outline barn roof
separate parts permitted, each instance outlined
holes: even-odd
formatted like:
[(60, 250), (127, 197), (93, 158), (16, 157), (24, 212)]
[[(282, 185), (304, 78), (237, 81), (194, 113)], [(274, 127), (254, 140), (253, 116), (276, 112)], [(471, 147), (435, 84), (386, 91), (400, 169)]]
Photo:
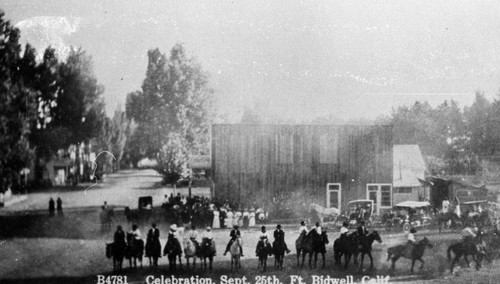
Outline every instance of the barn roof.
[(424, 175), (426, 170), (426, 165), (420, 149), (418, 145), (393, 145), (393, 187), (416, 187), (421, 185), (418, 179), (424, 179)]

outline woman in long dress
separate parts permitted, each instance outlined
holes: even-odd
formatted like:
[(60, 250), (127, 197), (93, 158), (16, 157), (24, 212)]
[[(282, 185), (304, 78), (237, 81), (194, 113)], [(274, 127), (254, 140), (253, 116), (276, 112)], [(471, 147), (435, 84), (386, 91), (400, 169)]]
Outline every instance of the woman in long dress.
[(241, 209), (239, 209), (234, 213), (233, 220), (233, 226), (237, 226), (242, 227), (242, 223), (240, 226), (240, 220), (242, 216), (242, 214)]
[(251, 208), (249, 214), (249, 227), (254, 227), (256, 225), (255, 218), (256, 214), (255, 213), (255, 209), (253, 208)]
[(218, 209), (215, 207), (214, 206), (213, 217), (212, 228), (215, 229), (216, 229), (220, 228), (220, 224), (219, 213)]
[(233, 213), (230, 209), (226, 214), (226, 218), (225, 227), (230, 228), (232, 228), (233, 224)]

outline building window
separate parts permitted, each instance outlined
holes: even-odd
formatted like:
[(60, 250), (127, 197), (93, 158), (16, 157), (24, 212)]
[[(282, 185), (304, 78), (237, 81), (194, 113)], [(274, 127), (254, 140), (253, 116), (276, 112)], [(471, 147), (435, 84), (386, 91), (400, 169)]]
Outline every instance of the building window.
[(397, 187), (399, 188), (394, 188), (394, 193), (409, 194), (413, 193), (412, 192), (412, 187)]
[(330, 134), (324, 134), (320, 135), (320, 163), (325, 164), (334, 164), (337, 162), (338, 142), (337, 136), (334, 134), (328, 133)]
[(380, 209), (388, 208), (392, 208), (392, 184), (367, 184), (367, 199), (373, 200), (374, 204), (374, 211), (378, 214), (380, 213)]

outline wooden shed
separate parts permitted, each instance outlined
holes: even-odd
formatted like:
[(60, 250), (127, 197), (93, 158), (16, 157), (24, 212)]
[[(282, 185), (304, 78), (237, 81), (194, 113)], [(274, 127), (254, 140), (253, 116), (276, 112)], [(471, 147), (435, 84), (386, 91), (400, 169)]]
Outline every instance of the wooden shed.
[(321, 205), (346, 210), (348, 201), (358, 199), (373, 199), (376, 205), (375, 210), (392, 207), (393, 156), (393, 141), (392, 126), (384, 125), (259, 125), (237, 124), (219, 124), (212, 126), (211, 135), (212, 175), (215, 186), (214, 193), (216, 197), (223, 197), (243, 205), (249, 204), (258, 198), (268, 200), (278, 197), (299, 199), (305, 202), (315, 202)]

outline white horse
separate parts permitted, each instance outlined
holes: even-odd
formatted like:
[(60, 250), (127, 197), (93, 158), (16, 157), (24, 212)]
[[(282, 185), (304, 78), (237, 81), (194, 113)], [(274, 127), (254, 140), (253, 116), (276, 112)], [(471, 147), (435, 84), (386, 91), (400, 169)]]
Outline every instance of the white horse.
[(184, 238), (183, 241), (184, 252), (187, 264), (188, 270), (189, 268), (189, 259), (192, 258), (193, 260), (193, 268), (195, 267), (197, 254), (197, 249), (194, 242), (190, 239), (188, 238)]
[(240, 246), (244, 245), (243, 244), (241, 237), (237, 237), (237, 238), (232, 244), (230, 248), (231, 260), (231, 270), (233, 270), (233, 264), (236, 269), (237, 269), (241, 268), (241, 264), (240, 260), (241, 256), (241, 250)]

